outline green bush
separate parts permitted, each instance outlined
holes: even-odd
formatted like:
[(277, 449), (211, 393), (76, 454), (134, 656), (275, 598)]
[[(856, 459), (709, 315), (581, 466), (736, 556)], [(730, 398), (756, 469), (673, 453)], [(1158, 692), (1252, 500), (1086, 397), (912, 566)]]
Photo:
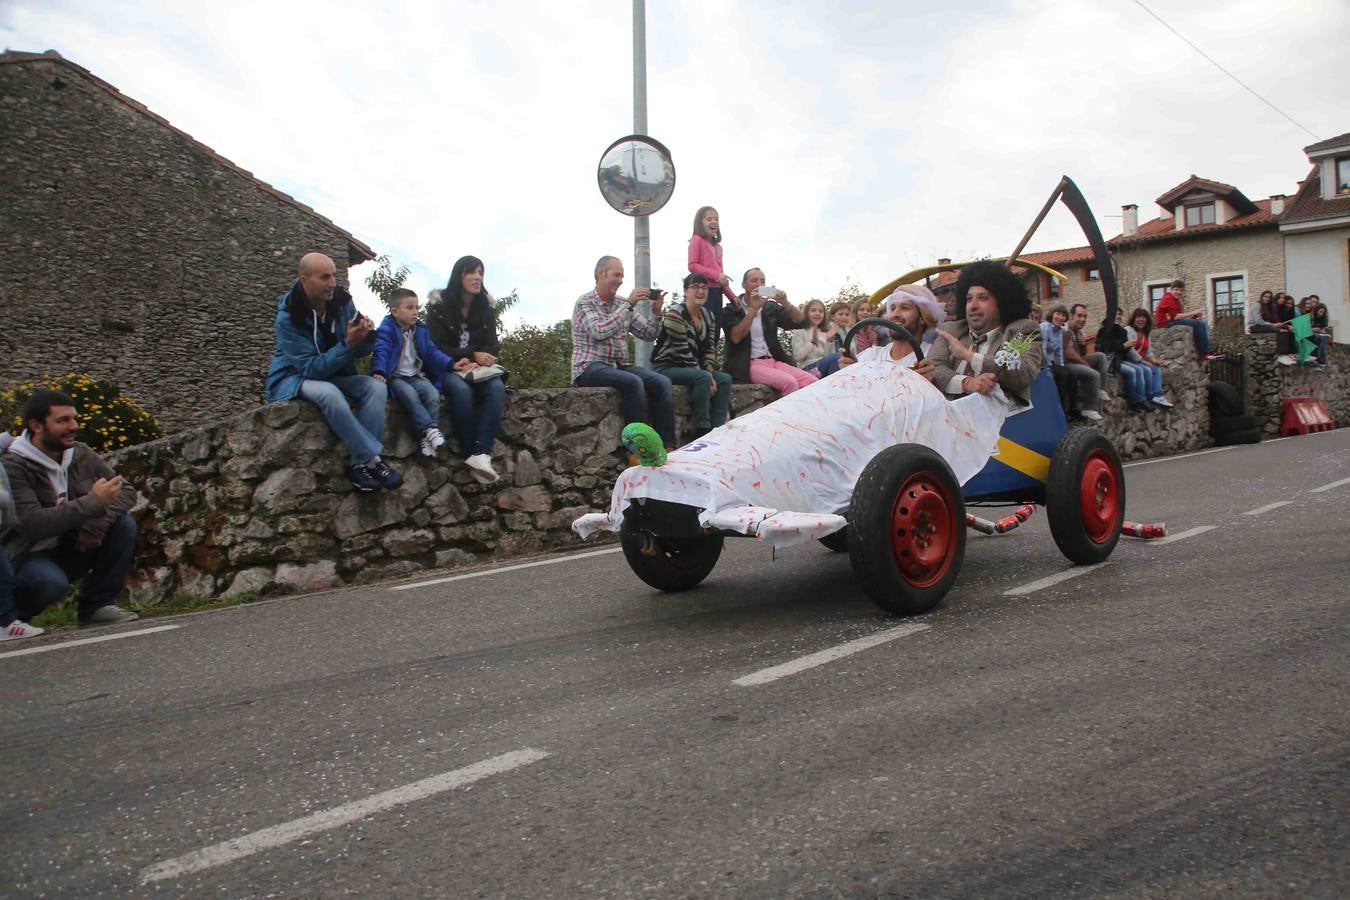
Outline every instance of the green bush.
[(62, 376), (24, 384), (0, 392), (0, 425), (17, 435), (26, 427), (22, 417), (23, 406), (36, 390), (50, 389), (67, 393), (74, 401), (80, 424), (78, 439), (100, 453), (153, 440), (162, 436), (163, 432), (160, 422), (131, 398), (122, 394), (114, 381), (97, 379), (86, 374), (68, 373)]

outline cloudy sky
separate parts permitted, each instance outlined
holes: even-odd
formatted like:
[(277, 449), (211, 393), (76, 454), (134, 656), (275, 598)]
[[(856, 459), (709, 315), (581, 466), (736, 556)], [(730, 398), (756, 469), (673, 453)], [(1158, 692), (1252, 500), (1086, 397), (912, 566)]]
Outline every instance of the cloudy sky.
[[(649, 132), (670, 147), (679, 176), (674, 197), (652, 220), (653, 275), (669, 287), (683, 276), (693, 213), (706, 203), (721, 211), (728, 272), (757, 265), (795, 298), (832, 295), (847, 278), (871, 287), (942, 256), (960, 258), (1009, 252), (1063, 172), (1080, 183), (1108, 236), (1119, 232), (1121, 204), (1135, 202), (1151, 218), (1154, 198), (1193, 173), (1237, 185), (1253, 199), (1293, 191), (1308, 169), (1302, 146), (1350, 130), (1350, 4), (1340, 0), (1144, 0), (1147, 6), (1312, 134), (1308, 134), (1234, 83), (1131, 0), (890, 2), (841, 0), (647, 0)], [(468, 252), (485, 259), (490, 291), (520, 290), (520, 316), (541, 324), (567, 317), (601, 253), (621, 256), (632, 279), (632, 224), (600, 198), (594, 173), (602, 149), (632, 129), (631, 3), (627, 0), (358, 2), (143, 0), (0, 0), (0, 46), (23, 51), (58, 50), (248, 170), (315, 208), (413, 272), (409, 284), (420, 291), (444, 285), (452, 260)], [(1029, 247), (1040, 251), (1084, 243), (1071, 217), (1056, 210)]]

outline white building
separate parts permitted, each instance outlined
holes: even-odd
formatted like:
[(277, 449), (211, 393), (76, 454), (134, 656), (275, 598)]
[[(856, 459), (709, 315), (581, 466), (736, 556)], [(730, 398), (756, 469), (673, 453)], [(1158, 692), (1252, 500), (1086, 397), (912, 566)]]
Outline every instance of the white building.
[(1284, 238), (1286, 291), (1297, 298), (1315, 294), (1327, 305), (1336, 342), (1350, 344), (1350, 132), (1307, 146), (1304, 150), (1313, 168), (1279, 219), (1279, 229)]

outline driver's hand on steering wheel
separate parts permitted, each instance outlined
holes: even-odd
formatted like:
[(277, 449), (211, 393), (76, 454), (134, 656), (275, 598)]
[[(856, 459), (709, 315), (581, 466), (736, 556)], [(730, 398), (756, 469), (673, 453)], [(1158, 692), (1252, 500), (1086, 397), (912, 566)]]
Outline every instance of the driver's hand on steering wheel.
[(841, 352), (838, 362), (838, 366), (842, 368), (855, 363), (856, 359), (853, 357)]
[(913, 371), (922, 376), (931, 379), (932, 375), (935, 370), (935, 366), (930, 359), (926, 358), (913, 365)]

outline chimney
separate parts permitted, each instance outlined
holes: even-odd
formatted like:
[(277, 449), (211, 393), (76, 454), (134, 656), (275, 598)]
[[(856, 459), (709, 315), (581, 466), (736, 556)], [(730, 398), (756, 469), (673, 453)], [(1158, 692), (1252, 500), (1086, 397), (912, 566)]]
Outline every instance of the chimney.
[(1279, 215), (1283, 213), (1285, 206), (1285, 200), (1287, 195), (1280, 194), (1270, 195), (1270, 211), (1272, 215)]
[(1138, 231), (1138, 208), (1136, 204), (1127, 204), (1122, 206), (1122, 235), (1127, 237), (1136, 235)]
[(938, 265), (949, 265), (951, 262), (951, 258), (945, 257), (937, 259)]

